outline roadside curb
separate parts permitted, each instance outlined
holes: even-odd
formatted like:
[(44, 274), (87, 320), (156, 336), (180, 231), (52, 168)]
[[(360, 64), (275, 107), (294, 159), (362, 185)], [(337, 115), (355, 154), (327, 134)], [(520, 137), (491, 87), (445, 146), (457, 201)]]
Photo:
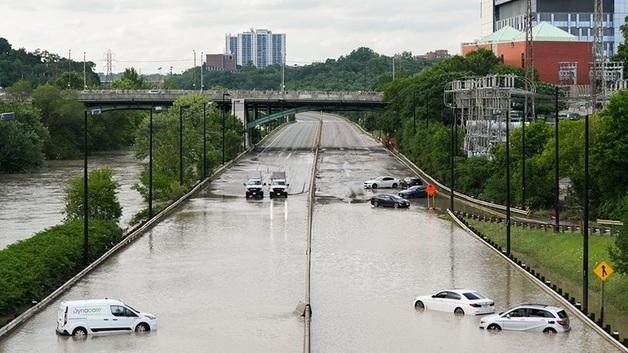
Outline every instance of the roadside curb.
[(628, 352), (628, 348), (599, 326), (584, 313), (567, 299), (560, 295), (538, 278), (526, 270), (516, 262), (493, 246), (467, 226), (461, 219), (450, 210), (448, 208), (447, 212), (452, 219), (465, 231), (496, 253), (510, 265), (520, 271), (528, 279), (544, 291), (562, 304), (570, 309), (570, 311), (617, 348), (621, 351)]
[(227, 163), (217, 169), (209, 176), (205, 179), (196, 183), (187, 193), (176, 199), (164, 209), (153, 216), (153, 218), (133, 228), (126, 233), (121, 241), (98, 258), (43, 299), (36, 304), (2, 327), (0, 327), (0, 339), (25, 322), (41, 310), (45, 308), (59, 296), (67, 290), (109, 258), (143, 235), (154, 226), (159, 223), (183, 203), (205, 186), (219, 176), (226, 170), (242, 159), (246, 155), (250, 153), (252, 148), (241, 153), (236, 157)]

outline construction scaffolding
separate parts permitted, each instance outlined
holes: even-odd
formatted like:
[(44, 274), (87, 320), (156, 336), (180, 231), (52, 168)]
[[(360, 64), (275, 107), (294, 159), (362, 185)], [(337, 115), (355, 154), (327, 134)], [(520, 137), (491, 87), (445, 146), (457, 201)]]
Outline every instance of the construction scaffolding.
[[(513, 97), (527, 98), (533, 101), (535, 94), (534, 86), (521, 77), (514, 75), (492, 75), (477, 78), (467, 78), (450, 82), (445, 90), (445, 103), (456, 111), (458, 118), (456, 123), (466, 130), (464, 141), (464, 149), (468, 157), (479, 156), (492, 157), (491, 150), (493, 146), (506, 141), (506, 126), (508, 120), (513, 128), (522, 124), (518, 122), (513, 126), (513, 120), (519, 119), (510, 119)], [(525, 86), (532, 86), (532, 91), (525, 90)]]

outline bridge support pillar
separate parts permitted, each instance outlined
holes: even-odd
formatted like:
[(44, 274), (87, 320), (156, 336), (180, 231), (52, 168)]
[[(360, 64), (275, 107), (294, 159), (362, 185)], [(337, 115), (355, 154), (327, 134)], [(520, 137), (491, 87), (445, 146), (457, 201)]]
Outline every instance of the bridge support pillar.
[(249, 129), (245, 128), (248, 122), (248, 110), (247, 105), (245, 99), (232, 99), (232, 114), (240, 120), (244, 127), (244, 131), (243, 148), (248, 149), (251, 145), (251, 135)]

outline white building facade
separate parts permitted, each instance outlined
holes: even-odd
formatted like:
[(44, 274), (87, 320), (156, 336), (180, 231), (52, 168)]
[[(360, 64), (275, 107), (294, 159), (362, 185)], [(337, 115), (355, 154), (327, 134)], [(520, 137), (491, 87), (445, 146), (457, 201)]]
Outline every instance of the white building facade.
[(286, 51), (286, 35), (282, 33), (278, 34), (266, 29), (251, 29), (250, 31), (236, 34), (227, 34), (225, 37), (225, 54), (235, 54), (237, 59), (237, 65), (244, 66), (250, 63), (259, 68), (264, 68), (271, 65), (281, 65), (285, 63)]

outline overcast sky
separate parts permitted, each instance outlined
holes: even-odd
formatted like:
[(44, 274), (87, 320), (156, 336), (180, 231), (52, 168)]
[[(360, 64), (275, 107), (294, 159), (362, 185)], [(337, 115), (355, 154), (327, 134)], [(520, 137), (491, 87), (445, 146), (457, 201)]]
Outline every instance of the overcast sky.
[(361, 46), (367, 46), (380, 53), (391, 55), (398, 52), (412, 51), (415, 55), (442, 48), (458, 54), (461, 42), (474, 40), (480, 35), (480, 0), (273, 0), (206, 0), (0, 0), (0, 37), (5, 37), (16, 48), (23, 47), (30, 51), (40, 48), (66, 56), (71, 48), (73, 60), (87, 52), (87, 58), (97, 64), (97, 71), (105, 71), (105, 53), (110, 48), (114, 56), (113, 71), (117, 72), (131, 66), (138, 68), (143, 73), (157, 72), (157, 67), (163, 67), (163, 74), (172, 65), (176, 73), (193, 65), (193, 49), (200, 58), (200, 53), (223, 53), (225, 33), (243, 32), (252, 28), (267, 28), (274, 32), (287, 34), (287, 64), (303, 64), (344, 55)]

